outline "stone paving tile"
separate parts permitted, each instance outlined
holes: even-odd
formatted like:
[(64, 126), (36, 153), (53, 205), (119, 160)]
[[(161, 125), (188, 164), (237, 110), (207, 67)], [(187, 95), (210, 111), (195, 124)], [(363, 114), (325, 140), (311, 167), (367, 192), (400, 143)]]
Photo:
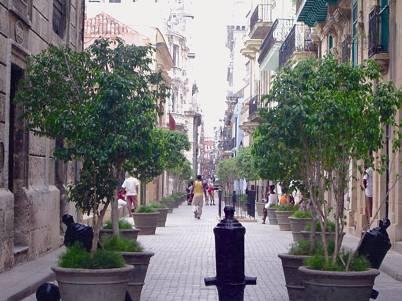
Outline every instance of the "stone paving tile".
[[(147, 250), (155, 252), (150, 264), (142, 294), (141, 301), (217, 301), (217, 292), (215, 287), (205, 287), (204, 282), (204, 277), (215, 276), (215, 262), (213, 229), (217, 223), (217, 206), (204, 206), (204, 211), (200, 221), (193, 218), (190, 206), (184, 205), (168, 215), (166, 228), (157, 228), (156, 236), (139, 236), (139, 240)], [(280, 232), (277, 226), (265, 225), (259, 223), (243, 222), (246, 229), (245, 251), (246, 255), (246, 276), (257, 276), (257, 286), (246, 286), (245, 295), (245, 301), (288, 301), (281, 264), (277, 254), (282, 252), (286, 252), (292, 240), (290, 232)], [(382, 272), (376, 281), (375, 288), (380, 291), (379, 301), (402, 301), (402, 282), (397, 281)], [(32, 296), (23, 301), (33, 301), (36, 299)]]

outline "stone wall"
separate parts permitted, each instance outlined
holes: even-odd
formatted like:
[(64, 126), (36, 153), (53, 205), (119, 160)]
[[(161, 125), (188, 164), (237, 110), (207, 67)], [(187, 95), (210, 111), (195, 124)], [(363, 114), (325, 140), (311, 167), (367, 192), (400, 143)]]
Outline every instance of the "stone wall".
[[(15, 264), (32, 259), (61, 245), (60, 224), (60, 214), (68, 209), (64, 202), (64, 195), (59, 190), (68, 179), (72, 180), (74, 172), (66, 165), (64, 169), (64, 175), (56, 177), (56, 162), (53, 156), (55, 142), (45, 138), (40, 138), (26, 131), (23, 123), (18, 116), (24, 109), (13, 104), (12, 100), (16, 90), (18, 79), (22, 77), (26, 66), (28, 56), (37, 53), (51, 45), (65, 45), (80, 50), (82, 46), (82, 31), (84, 0), (74, 0), (69, 1), (61, 0), (0, 0), (0, 272), (11, 267)], [(55, 1), (62, 5), (61, 15), (53, 7)]]

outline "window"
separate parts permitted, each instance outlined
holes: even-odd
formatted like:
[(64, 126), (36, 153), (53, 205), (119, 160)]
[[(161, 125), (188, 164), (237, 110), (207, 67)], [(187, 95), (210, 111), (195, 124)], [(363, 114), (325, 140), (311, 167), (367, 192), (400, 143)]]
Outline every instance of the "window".
[[(121, 3), (121, 0), (109, 0), (109, 3)], [(134, 0), (133, 2), (135, 2)]]
[(358, 64), (358, 4), (357, 0), (353, 0), (352, 5), (352, 65), (354, 66)]
[(332, 34), (329, 34), (327, 40), (328, 45), (327, 46), (328, 51), (326, 52), (330, 53), (334, 46), (334, 39)]
[(66, 27), (67, 1), (68, 0), (53, 0), (53, 21), (52, 19), (53, 31), (63, 39)]
[(179, 46), (175, 44), (174, 46), (173, 44), (173, 62), (175, 67), (179, 67)]

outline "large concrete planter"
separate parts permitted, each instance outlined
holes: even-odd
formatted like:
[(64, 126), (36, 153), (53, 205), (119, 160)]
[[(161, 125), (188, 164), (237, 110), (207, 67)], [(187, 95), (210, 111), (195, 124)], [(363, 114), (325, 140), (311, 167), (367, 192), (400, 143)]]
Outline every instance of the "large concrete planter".
[(258, 216), (263, 216), (263, 210), (266, 204), (267, 203), (260, 202), (256, 202), (256, 208)]
[(289, 301), (301, 301), (308, 300), (304, 298), (304, 292), (303, 277), (301, 273), (299, 272), (298, 268), (303, 265), (305, 259), (310, 257), (308, 256), (297, 255), (283, 254), (278, 254), (278, 256), (281, 260), (284, 273), (287, 291), (288, 291)]
[(302, 236), (298, 234), (300, 233), (298, 232), (304, 231), (305, 227), (307, 223), (311, 222), (312, 218), (298, 218), (290, 216), (288, 219), (289, 219), (291, 229), (293, 237), (294, 242), (298, 242)]
[(268, 208), (267, 211), (267, 215), (269, 222), (269, 224), (273, 225), (277, 225), (278, 223), (277, 219), (276, 214), (277, 209), (275, 208)]
[(121, 268), (107, 269), (73, 269), (57, 267), (52, 268), (55, 274), (61, 294), (62, 301), (77, 301), (81, 300), (92, 301), (124, 301), (128, 285), (130, 272), (134, 270), (133, 266), (129, 265)]
[(155, 233), (158, 222), (158, 219), (160, 214), (159, 212), (145, 213), (139, 213), (135, 212), (137, 213), (133, 213), (133, 216), (135, 227), (140, 230), (139, 235), (154, 235)]
[[(132, 240), (137, 240), (138, 234), (141, 231), (138, 229), (134, 228), (132, 229), (119, 229), (119, 236), (125, 239)], [(101, 240), (107, 238), (109, 238), (113, 236), (113, 230), (111, 229), (101, 229), (100, 232), (100, 238)]]
[(159, 213), (158, 221), (157, 223), (157, 227), (165, 227), (166, 222), (167, 218), (167, 213), (168, 215), (169, 208), (156, 208), (156, 209)]
[(155, 254), (151, 252), (123, 252), (121, 253), (127, 264), (134, 266), (134, 270), (130, 271), (128, 285), (128, 291), (133, 301), (140, 301), (141, 297), (141, 294), (145, 279), (151, 257)]
[(313, 270), (303, 266), (299, 268), (299, 270), (304, 280), (304, 292), (305, 300), (312, 301), (369, 301), (375, 279), (379, 274), (379, 270), (372, 269), (361, 272), (337, 272)]
[(282, 231), (288, 231), (292, 230), (290, 228), (289, 216), (290, 216), (294, 213), (291, 211), (281, 211), (277, 210), (276, 213), (277, 221), (279, 226), (279, 230)]

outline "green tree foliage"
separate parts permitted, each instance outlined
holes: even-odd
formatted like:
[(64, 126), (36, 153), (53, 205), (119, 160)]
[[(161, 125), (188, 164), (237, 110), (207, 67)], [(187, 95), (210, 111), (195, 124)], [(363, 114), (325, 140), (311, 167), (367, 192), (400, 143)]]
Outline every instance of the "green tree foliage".
[[(329, 221), (329, 213), (332, 209), (336, 227), (335, 251), (332, 257), (332, 262), (336, 262), (343, 236), (344, 218), (344, 196), (350, 179), (349, 174), (350, 162), (374, 162), (370, 153), (379, 151), (382, 147), (383, 125), (392, 126), (398, 131), (400, 126), (395, 123), (394, 115), (401, 106), (401, 93), (390, 83), (382, 82), (379, 68), (372, 60), (354, 68), (348, 64), (339, 64), (332, 56), (321, 60), (308, 60), (300, 62), (295, 67), (286, 67), (276, 75), (271, 91), (267, 96), (268, 108), (261, 112), (262, 121), (255, 133), (252, 150), (260, 175), (278, 181), (301, 180), (318, 215), (321, 228), (325, 229)], [(325, 190), (334, 192), (335, 201), (332, 208), (325, 202), (324, 195)], [(325, 235), (322, 236), (326, 261), (330, 262)], [(398, 140), (394, 145), (399, 145), (399, 132), (395, 136)]]
[(254, 158), (251, 152), (251, 148), (250, 147), (246, 147), (239, 150), (235, 159), (237, 163), (238, 169), (239, 174), (240, 178), (243, 178), (249, 181), (256, 180), (259, 178), (257, 172), (254, 160)]
[(233, 181), (240, 178), (240, 174), (239, 169), (237, 162), (235, 158), (229, 158), (218, 162), (217, 169), (217, 175), (221, 183), (225, 183), (227, 191), (232, 191), (232, 187)]
[(166, 129), (155, 128), (152, 133), (147, 144), (143, 147), (143, 152), (132, 158), (131, 160), (127, 162), (126, 168), (132, 171), (142, 182), (146, 183), (150, 181), (155, 177), (160, 175), (165, 170), (175, 169), (176, 167), (180, 167), (186, 160), (183, 151), (190, 149), (190, 144), (186, 135), (175, 131), (166, 130)]
[[(65, 143), (56, 149), (55, 155), (58, 159), (69, 160), (73, 159), (81, 161), (83, 165), (82, 174), (78, 183), (72, 187), (69, 196), (78, 208), (94, 215), (94, 253), (96, 248), (105, 210), (113, 199), (113, 189), (124, 173), (123, 167), (125, 163), (145, 152), (148, 156), (156, 121), (158, 108), (158, 103), (164, 100), (167, 94), (167, 88), (163, 81), (161, 74), (151, 69), (153, 48), (127, 45), (121, 40), (98, 39), (89, 48), (82, 52), (76, 52), (68, 48), (50, 47), (41, 53), (30, 58), (25, 80), (19, 90), (17, 98), (24, 106), (25, 118), (31, 131), (39, 135), (55, 138), (63, 139)], [(143, 155), (143, 162), (153, 158)]]

